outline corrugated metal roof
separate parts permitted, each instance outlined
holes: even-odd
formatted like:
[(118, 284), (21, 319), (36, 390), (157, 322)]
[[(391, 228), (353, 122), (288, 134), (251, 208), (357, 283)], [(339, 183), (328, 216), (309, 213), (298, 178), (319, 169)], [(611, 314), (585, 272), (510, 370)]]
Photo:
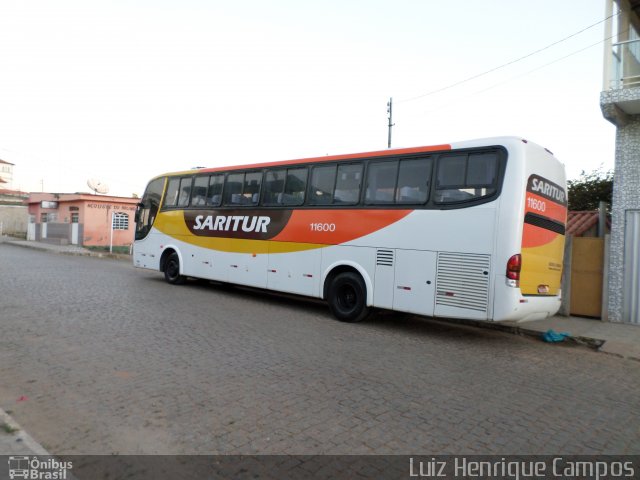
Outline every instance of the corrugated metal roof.
[[(576, 236), (580, 236), (598, 223), (599, 215), (599, 211), (569, 211), (567, 215), (567, 219), (566, 234)], [(608, 214), (607, 217), (607, 229), (610, 229), (611, 222)]]

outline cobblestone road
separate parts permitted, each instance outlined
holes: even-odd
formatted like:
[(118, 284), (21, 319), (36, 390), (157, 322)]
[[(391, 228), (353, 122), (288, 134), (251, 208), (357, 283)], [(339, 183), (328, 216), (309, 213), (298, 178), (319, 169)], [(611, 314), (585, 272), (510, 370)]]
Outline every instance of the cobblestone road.
[(57, 454), (155, 453), (420, 454), (535, 454), (640, 453), (640, 363), (570, 347), (547, 344), (504, 333), (391, 314), (380, 315), (367, 323), (353, 325), (336, 322), (323, 304), (193, 282), (180, 287), (166, 285), (159, 273), (137, 270), (122, 261), (50, 254), (0, 244), (0, 405), (48, 449)]

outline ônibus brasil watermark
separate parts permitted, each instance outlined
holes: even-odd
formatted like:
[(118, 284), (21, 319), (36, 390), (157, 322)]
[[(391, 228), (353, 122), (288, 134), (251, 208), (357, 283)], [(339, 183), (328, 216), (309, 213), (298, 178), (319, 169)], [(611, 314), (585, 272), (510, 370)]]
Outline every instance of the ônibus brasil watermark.
[(63, 462), (50, 457), (45, 459), (40, 459), (36, 456), (9, 456), (8, 460), (9, 476), (10, 480), (17, 479), (42, 480), (66, 480), (71, 478), (69, 472), (72, 468), (72, 462)]

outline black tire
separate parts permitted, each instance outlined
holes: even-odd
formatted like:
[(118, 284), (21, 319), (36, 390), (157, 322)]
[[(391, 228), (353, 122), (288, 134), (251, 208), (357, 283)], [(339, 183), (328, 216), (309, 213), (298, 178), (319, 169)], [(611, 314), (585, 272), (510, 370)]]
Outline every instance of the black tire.
[(164, 276), (166, 281), (170, 284), (176, 285), (180, 285), (184, 283), (186, 279), (183, 275), (180, 274), (180, 263), (178, 254), (175, 251), (168, 256), (164, 265)]
[(346, 322), (358, 322), (363, 320), (369, 315), (369, 309), (366, 304), (367, 291), (364, 281), (360, 275), (353, 272), (344, 272), (335, 276), (332, 280), (329, 286), (327, 299), (331, 312), (338, 320)]

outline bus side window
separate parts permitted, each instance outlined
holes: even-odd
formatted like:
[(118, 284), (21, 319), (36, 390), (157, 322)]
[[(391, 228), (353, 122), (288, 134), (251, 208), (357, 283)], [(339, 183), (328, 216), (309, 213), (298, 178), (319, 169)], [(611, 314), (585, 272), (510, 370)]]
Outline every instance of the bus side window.
[(353, 204), (358, 203), (359, 199), (361, 181), (362, 177), (362, 164), (347, 164), (345, 165), (339, 165), (338, 169), (333, 201), (334, 204)]
[(204, 206), (206, 202), (207, 191), (209, 180), (209, 176), (197, 176), (194, 180), (191, 203), (192, 206)]
[(225, 205), (257, 205), (259, 200), (261, 182), (262, 178), (262, 172), (248, 172), (244, 173), (238, 173), (228, 174), (224, 190), (224, 201)]
[(222, 192), (224, 181), (224, 174), (216, 174), (218, 175), (213, 175), (209, 178), (209, 182), (208, 189), (206, 196), (207, 200), (207, 205), (212, 206), (218, 206), (221, 204), (222, 196)]
[(174, 207), (177, 205), (180, 180), (179, 178), (170, 178), (168, 184), (163, 204), (164, 207)]
[(238, 205), (242, 204), (242, 190), (244, 178), (244, 173), (234, 173), (228, 175), (225, 183), (224, 192), (224, 201), (225, 205)]
[(336, 176), (336, 165), (331, 165), (327, 166), (315, 166), (312, 171), (309, 203), (312, 205), (327, 205), (332, 203)]
[(406, 159), (400, 161), (396, 197), (396, 203), (405, 204), (425, 204), (429, 195), (432, 164), (432, 158), (421, 158), (419, 159)]
[(435, 199), (436, 203), (454, 203), (478, 199), (492, 195), (496, 192), (497, 184), (498, 161), (496, 153), (481, 153), (477, 154), (441, 156), (438, 160), (436, 179), (436, 190)]
[(477, 154), (470, 154), (468, 162), (466, 185), (473, 190), (475, 197), (482, 197), (495, 193), (497, 185), (498, 167), (497, 157), (495, 153), (479, 153)]
[(367, 177), (367, 184), (365, 198), (365, 204), (392, 204), (394, 201), (394, 194), (396, 186), (398, 163), (397, 161), (384, 161), (380, 162), (370, 162)]
[(263, 205), (269, 205), (290, 206), (297, 205), (302, 205), (304, 202), (307, 180), (307, 168), (291, 168), (285, 169), (268, 170), (266, 173), (263, 196)]
[(263, 205), (278, 205), (284, 186), (284, 178), (286, 173), (286, 169), (279, 169), (275, 170), (268, 170), (265, 175), (265, 181), (263, 191)]
[(301, 205), (304, 203), (307, 180), (307, 168), (293, 168), (287, 170), (287, 174), (284, 192), (279, 203), (283, 205)]
[(184, 207), (188, 206), (190, 198), (191, 193), (191, 189), (192, 177), (183, 177), (180, 182), (180, 194), (178, 200), (178, 207)]
[(242, 200), (243, 204), (252, 205), (257, 205), (259, 201), (260, 187), (261, 186), (262, 174), (261, 172), (250, 172), (245, 174), (245, 178), (243, 191), (242, 196), (243, 194), (244, 199)]

